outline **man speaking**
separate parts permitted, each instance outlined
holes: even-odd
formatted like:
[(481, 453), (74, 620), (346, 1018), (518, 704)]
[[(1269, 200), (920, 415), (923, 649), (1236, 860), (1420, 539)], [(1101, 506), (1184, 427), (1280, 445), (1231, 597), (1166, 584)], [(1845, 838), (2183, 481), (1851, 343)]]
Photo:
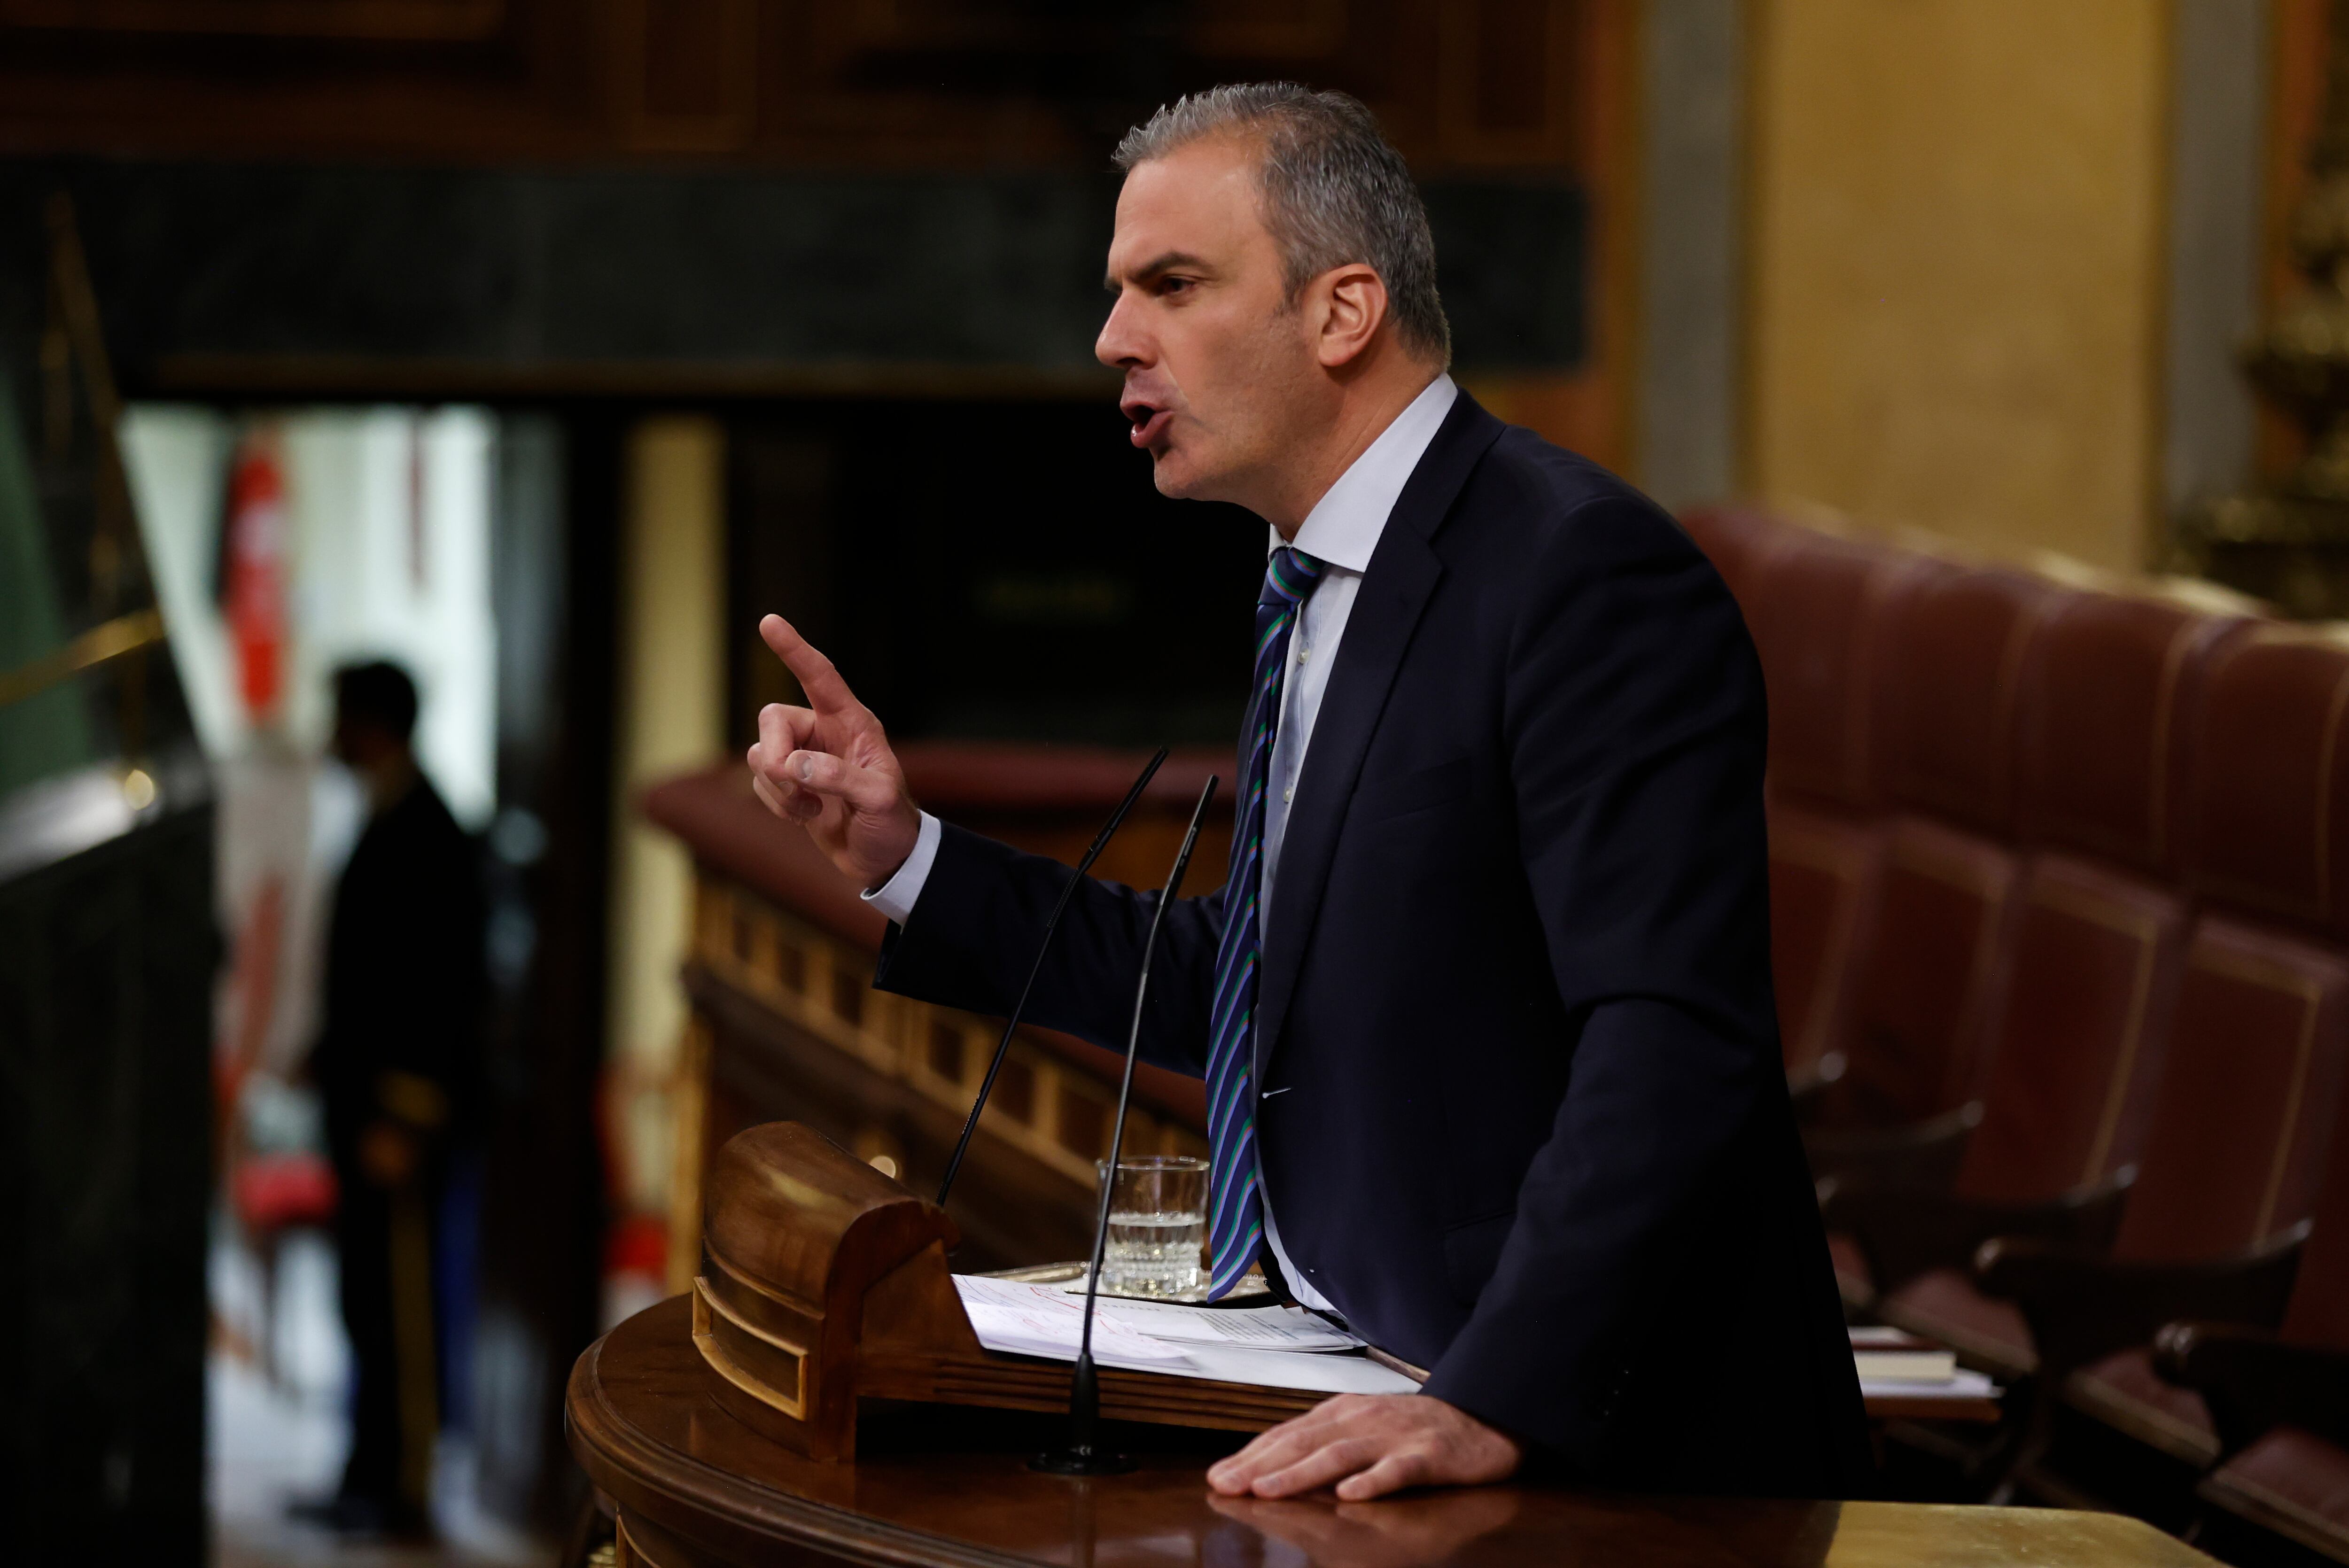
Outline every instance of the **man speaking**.
[[(1353, 98), (1275, 83), (1224, 88), (1182, 99), (1126, 137), (1099, 358), (1124, 373), (1122, 406), (1165, 495), (1238, 502), (1275, 533), (1257, 614), (1255, 694), (1241, 739), (1232, 867), (1223, 890), (1169, 910), (1143, 1054), (1206, 1079), (1214, 1173), (1208, 1266), (1218, 1293), (1257, 1261), (1277, 1284), (1432, 1375), (1422, 1396), (1341, 1397), (1262, 1436), (1208, 1472), (1216, 1490), (1277, 1497), (1331, 1484), (1349, 1501), (1411, 1486), (1496, 1481), (1529, 1465), (1581, 1482), (1637, 1490), (1838, 1496), (1864, 1488), (1870, 1470), (1858, 1390), (1808, 1174), (1784, 1088), (1768, 966), (1761, 674), (1736, 606), (1702, 555), (1657, 507), (1598, 466), (1494, 418), (1454, 386), (1426, 216), (1403, 163)], [(771, 615), (761, 626), (812, 706), (766, 707), (750, 759), (762, 799), (806, 830), (892, 922), (876, 985), (976, 1012), (1009, 1012), (1067, 869), (937, 822), (910, 799), (881, 726), (820, 654)], [(1090, 882), (1071, 904), (1030, 1007), (1037, 1022), (1121, 1047), (1153, 895)]]

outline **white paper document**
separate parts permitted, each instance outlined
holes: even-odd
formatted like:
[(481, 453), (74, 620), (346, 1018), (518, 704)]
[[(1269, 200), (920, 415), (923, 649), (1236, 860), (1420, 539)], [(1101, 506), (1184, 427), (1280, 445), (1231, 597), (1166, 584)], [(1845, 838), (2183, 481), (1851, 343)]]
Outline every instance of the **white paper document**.
[[(1098, 1298), (1098, 1313), (1156, 1338), (1197, 1343), (1241, 1345), (1263, 1349), (1307, 1352), (1337, 1352), (1360, 1350), (1365, 1343), (1325, 1319), (1298, 1307), (1272, 1305), (1257, 1307), (1212, 1307), (1177, 1302), (1156, 1302), (1103, 1295)], [(1084, 1292), (1082, 1280), (1050, 1286), (1081, 1303)]]
[[(1102, 1297), (1097, 1306), (1092, 1349), (1098, 1364), (1216, 1380), (1330, 1393), (1416, 1393), (1417, 1384), (1355, 1353), (1361, 1344), (1321, 1320), (1278, 1307), (1223, 1310)], [(1058, 1287), (957, 1274), (954, 1280), (982, 1346), (994, 1350), (1071, 1361), (1078, 1356), (1084, 1298)], [(1226, 1325), (1213, 1321), (1226, 1317), (1252, 1320)]]
[(1864, 1364), (1869, 1356), (1903, 1356), (1913, 1352), (1917, 1358), (1948, 1369), (1937, 1375), (1920, 1376), (1912, 1368), (1908, 1375), (1894, 1377), (1861, 1376), (1862, 1396), (1912, 1398), (1968, 1399), (1997, 1397), (1997, 1386), (1987, 1375), (1954, 1365), (1954, 1357), (1942, 1347), (1897, 1328), (1887, 1326), (1852, 1326), (1847, 1332), (1855, 1354)]
[[(954, 1280), (980, 1343), (988, 1348), (1061, 1359), (1075, 1360), (1081, 1338), (1081, 1305), (1047, 1287), (957, 1274)], [(1164, 1370), (1187, 1361), (1183, 1347), (1136, 1331), (1102, 1315), (1096, 1317), (1091, 1347), (1097, 1363)]]
[(1896, 1349), (1923, 1344), (1918, 1337), (1896, 1327), (1878, 1326), (1854, 1326), (1847, 1329), (1849, 1342), (1855, 1350)]
[(1902, 1380), (1861, 1380), (1862, 1396), (1921, 1399), (1970, 1399), (1997, 1397), (1998, 1390), (1992, 1379), (1985, 1374), (1961, 1367), (1948, 1381), (1924, 1382)]

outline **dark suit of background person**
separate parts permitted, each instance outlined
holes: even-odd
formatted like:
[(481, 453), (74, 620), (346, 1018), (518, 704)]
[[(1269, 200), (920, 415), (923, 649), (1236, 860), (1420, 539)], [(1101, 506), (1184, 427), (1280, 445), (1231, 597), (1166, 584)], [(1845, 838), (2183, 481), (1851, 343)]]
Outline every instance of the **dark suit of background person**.
[[(1264, 934), (1255, 1085), (1263, 1184), (1288, 1255), (1371, 1342), (1433, 1371), (1426, 1391), (1530, 1443), (1536, 1465), (1579, 1480), (1645, 1490), (1836, 1497), (1866, 1491), (1872, 1471), (1853, 1362), (1808, 1172), (1784, 1087), (1768, 962), (1762, 676), (1739, 612), (1712, 566), (1661, 511), (1599, 467), (1495, 419), (1461, 394), (1399, 497), (1361, 584), (1303, 763)], [(907, 921), (886, 939), (877, 985), (978, 1012), (1008, 1012), (1066, 868), (949, 827)], [(1071, 905), (1030, 1009), (1036, 1022), (1122, 1047), (1151, 896), (1092, 882)], [(1141, 1049), (1162, 1066), (1203, 1072), (1221, 893), (1171, 910)]]
[[(326, 957), (322, 1029), (310, 1068), (324, 1100), (329, 1152), (339, 1186), (336, 1230), (342, 1310), (353, 1356), (352, 1442), (334, 1521), (347, 1527), (421, 1530), (429, 1495), (431, 1448), (444, 1396), (435, 1234), (451, 1153), (473, 1130), (486, 995), (481, 882), (475, 848), (429, 780), (409, 763), (397, 798), (378, 806), (354, 849), (335, 893)], [(364, 1157), (364, 1139), (380, 1123), (394, 1127), (418, 1153), (411, 1174), (388, 1185)]]

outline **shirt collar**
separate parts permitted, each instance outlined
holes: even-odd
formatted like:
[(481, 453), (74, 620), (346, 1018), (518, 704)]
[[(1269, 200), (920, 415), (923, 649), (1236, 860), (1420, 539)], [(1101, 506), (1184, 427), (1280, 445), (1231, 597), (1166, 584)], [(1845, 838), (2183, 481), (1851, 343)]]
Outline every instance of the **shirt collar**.
[(1325, 493), (1300, 525), (1294, 542), (1286, 542), (1272, 529), (1268, 552), (1288, 542), (1328, 565), (1358, 573), (1365, 571), (1397, 499), (1452, 407), (1458, 389), (1449, 375), (1440, 375), (1401, 412)]

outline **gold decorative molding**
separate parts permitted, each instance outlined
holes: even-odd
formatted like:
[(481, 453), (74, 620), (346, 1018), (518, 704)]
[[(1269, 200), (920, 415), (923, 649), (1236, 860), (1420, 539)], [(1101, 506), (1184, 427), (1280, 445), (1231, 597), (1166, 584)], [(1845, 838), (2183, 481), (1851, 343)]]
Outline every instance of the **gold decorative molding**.
[(166, 640), (160, 610), (151, 607), (111, 619), (84, 633), (51, 654), (0, 673), (0, 707), (13, 704), (84, 671)]
[(2283, 479), (2244, 494), (2221, 498), (2193, 509), (2179, 522), (2173, 565), (2271, 601), (2294, 616), (2315, 620), (2349, 615), (2349, 0), (2333, 0), (2323, 118), (2308, 158), (2309, 181), (2291, 222), (2288, 246), (2303, 284), (2279, 306), (2243, 356), (2244, 370), (2261, 396), (2288, 414), (2306, 435), (2305, 454)]

